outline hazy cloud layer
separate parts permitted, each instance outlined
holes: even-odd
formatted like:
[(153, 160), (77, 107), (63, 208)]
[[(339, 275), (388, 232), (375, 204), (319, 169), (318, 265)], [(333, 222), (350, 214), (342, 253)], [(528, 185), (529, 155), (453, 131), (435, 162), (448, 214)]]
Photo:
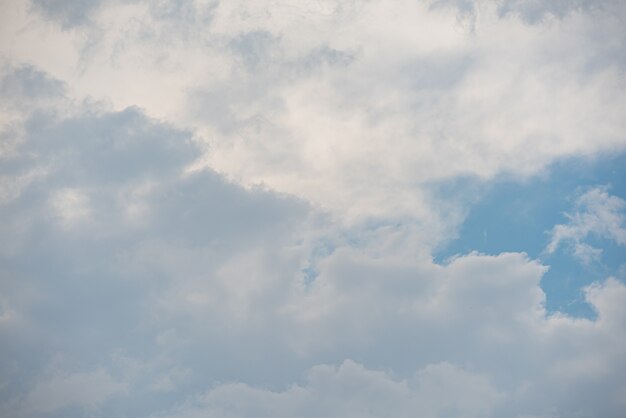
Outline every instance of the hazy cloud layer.
[[(546, 310), (541, 281), (549, 267), (521, 252), (459, 254), (441, 263), (433, 262), (433, 252), (454, 238), (469, 208), (480, 196), (471, 188), (446, 193), (444, 183), (467, 179), (482, 186), (503, 177), (526, 182), (563, 157), (621, 152), (625, 149), (624, 7), (621, 2), (459, 1), (246, 2), (242, 1), (117, 2), (111, 1), (3, 3), (0, 31), (0, 415), (20, 417), (384, 417), (621, 417), (626, 407), (626, 288), (617, 271), (581, 290), (597, 317), (577, 318)], [(584, 191), (572, 204), (566, 223), (555, 225), (546, 244), (547, 254), (564, 245), (587, 263), (602, 255), (594, 236), (624, 245), (624, 198), (601, 186)]]

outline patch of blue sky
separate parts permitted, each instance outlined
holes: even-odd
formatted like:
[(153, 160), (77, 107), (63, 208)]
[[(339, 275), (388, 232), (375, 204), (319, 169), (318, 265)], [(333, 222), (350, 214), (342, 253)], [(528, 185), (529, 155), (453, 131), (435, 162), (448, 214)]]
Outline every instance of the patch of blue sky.
[(301, 270), (303, 281), (303, 283), (307, 286), (311, 285), (319, 275), (319, 270), (317, 265), (320, 260), (332, 254), (335, 250), (335, 245), (331, 239), (327, 237), (322, 237), (315, 241), (310, 256), (305, 265)]
[[(602, 250), (599, 258), (586, 264), (574, 255), (572, 246), (562, 242), (554, 253), (548, 255), (545, 250), (551, 238), (550, 232), (555, 225), (569, 223), (565, 213), (572, 213), (576, 199), (589, 188), (608, 185), (609, 194), (626, 200), (626, 153), (589, 158), (571, 158), (554, 163), (544, 174), (523, 182), (505, 179), (494, 182), (485, 190), (468, 182), (467, 186), (475, 190), (480, 196), (473, 204), (460, 230), (458, 237), (435, 254), (435, 260), (440, 263), (456, 255), (476, 251), (487, 254), (497, 254), (503, 252), (526, 252), (531, 258), (538, 259), (550, 268), (543, 278), (541, 285), (546, 294), (546, 307), (549, 313), (559, 311), (570, 315), (593, 318), (595, 314), (589, 305), (585, 303), (583, 288), (595, 281), (601, 281), (612, 275), (622, 281), (626, 280), (626, 249), (609, 239), (591, 235), (585, 239), (584, 243)], [(449, 189), (458, 189), (464, 185), (458, 184), (443, 186)]]

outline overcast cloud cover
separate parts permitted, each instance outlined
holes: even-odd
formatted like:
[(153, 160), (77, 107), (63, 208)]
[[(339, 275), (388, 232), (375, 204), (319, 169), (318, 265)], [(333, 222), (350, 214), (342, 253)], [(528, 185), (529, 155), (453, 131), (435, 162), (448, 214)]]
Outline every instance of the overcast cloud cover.
[[(315, 0), (155, 0), (0, 0), (0, 417), (365, 417), (622, 418), (626, 411), (626, 5), (621, 0)], [(549, 308), (552, 299), (585, 304), (588, 314), (567, 307)], [(501, 189), (527, 191), (503, 199)]]

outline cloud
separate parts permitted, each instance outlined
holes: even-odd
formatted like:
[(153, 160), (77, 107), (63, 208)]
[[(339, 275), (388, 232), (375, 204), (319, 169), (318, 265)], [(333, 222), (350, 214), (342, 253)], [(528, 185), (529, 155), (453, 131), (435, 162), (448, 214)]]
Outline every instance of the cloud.
[[(398, 341), (389, 338), (389, 331), (383, 337), (370, 327), (371, 317), (361, 318), (360, 324), (372, 333), (378, 349), (397, 351), (400, 344), (411, 345), (412, 356), (426, 363), (416, 369), (406, 369), (408, 363), (403, 359), (403, 367), (391, 367), (392, 373), (369, 369), (351, 360), (341, 361), (339, 366), (319, 365), (308, 369), (303, 383), (291, 385), (281, 390), (269, 390), (241, 383), (220, 384), (158, 416), (190, 417), (313, 416), (349, 417), (354, 416), (414, 416), (416, 409), (425, 417), (436, 416), (514, 416), (518, 417), (587, 416), (619, 417), (622, 406), (620, 394), (624, 387), (619, 370), (610, 370), (624, 345), (623, 335), (613, 333), (623, 327), (624, 311), (620, 306), (626, 293), (623, 284), (611, 279), (604, 284), (592, 286), (587, 291), (588, 300), (599, 309), (600, 317), (597, 322), (576, 320), (562, 316), (540, 319), (523, 333), (526, 338), (515, 338), (515, 344), (505, 348), (496, 336), (498, 332), (491, 319), (482, 318), (494, 340), (487, 344), (502, 351), (502, 364), (487, 372), (478, 359), (482, 354), (494, 361), (497, 356), (483, 351), (486, 347), (473, 351), (472, 345), (458, 330), (447, 337), (441, 335), (447, 327), (441, 325), (435, 335), (451, 339), (450, 344), (433, 341), (433, 337), (418, 320), (411, 322), (417, 338), (413, 346), (411, 335), (405, 335)], [(429, 343), (449, 351), (441, 355), (450, 358), (453, 351), (459, 355), (458, 361), (470, 364), (471, 371), (446, 362), (431, 361), (419, 347)], [(480, 333), (473, 319), (458, 318), (475, 333)], [(382, 314), (376, 307), (361, 309), (354, 307), (360, 314)], [(521, 367), (516, 372), (522, 376), (511, 376), (513, 363)], [(387, 317), (386, 325), (398, 324), (398, 319)], [(358, 348), (350, 347), (346, 351), (362, 356)], [(610, 389), (602, 382), (614, 382)], [(609, 323), (618, 318), (621, 324)], [(355, 319), (350, 325), (358, 325)]]
[(569, 223), (556, 225), (551, 232), (551, 240), (546, 249), (547, 254), (554, 253), (560, 245), (564, 243), (572, 247), (574, 255), (586, 264), (600, 259), (602, 251), (584, 242), (588, 237), (593, 236), (611, 240), (622, 246), (626, 246), (626, 201), (608, 193), (608, 187), (596, 187), (589, 190), (577, 198), (574, 212), (565, 214)]
[[(546, 311), (541, 281), (549, 267), (521, 252), (460, 254), (440, 264), (433, 261), (433, 251), (457, 233), (473, 192), (445, 194), (439, 185), (458, 180), (486, 184), (505, 175), (521, 181), (567, 155), (596, 155), (624, 150), (624, 63), (620, 61), (623, 7), (609, 2), (597, 10), (560, 3), (528, 14), (503, 11), (532, 5), (508, 2), (473, 7), (471, 25), (454, 9), (409, 1), (329, 2), (86, 2), (71, 11), (64, 2), (41, 3), (34, 14), (26, 2), (7, 5), (0, 30), (3, 59), (1, 90), (8, 104), (2, 104), (0, 219), (0, 415), (16, 416), (415, 416), (546, 417), (588, 416), (621, 417), (624, 406), (626, 286), (611, 276), (584, 288), (585, 299), (598, 314), (593, 319)], [(593, 233), (618, 241), (623, 201), (598, 188), (583, 196), (569, 224), (554, 227), (555, 248), (564, 241), (580, 243), (580, 254), (595, 254), (583, 241)]]
[[(499, 14), (503, 16), (510, 15), (518, 15), (528, 23), (533, 24), (540, 24), (552, 18), (562, 19), (572, 13), (583, 11), (588, 12), (594, 12), (601, 11), (616, 4), (615, 0), (558, 0), (552, 1), (530, 0), (501, 0), (496, 3)], [(484, 3), (472, 0), (439, 0), (432, 3), (434, 7), (456, 7), (462, 15), (474, 15), (484, 8)]]
[(165, 416), (180, 417), (241, 417), (256, 416), (289, 417), (295, 416), (304, 417), (380, 417), (384, 416), (405, 417), (413, 416), (418, 409), (423, 417), (486, 416), (498, 399), (498, 393), (484, 377), (467, 372), (447, 363), (431, 365), (420, 371), (409, 380), (397, 380), (383, 372), (369, 370), (357, 363), (347, 360), (337, 367), (327, 366), (316, 366), (308, 371), (304, 386), (295, 385), (281, 392), (263, 390), (240, 384), (221, 385), (169, 412)]
[[(2, 373), (2, 415), (33, 416), (35, 410), (53, 414), (79, 403), (98, 409), (114, 392), (116, 398), (136, 388), (117, 364), (127, 358), (158, 357), (164, 353), (152, 351), (156, 340), (164, 341), (169, 329), (178, 325), (161, 323), (159, 317), (184, 320), (186, 314), (198, 320), (196, 306), (205, 306), (204, 293), (217, 300), (224, 309), (238, 311), (243, 306), (230, 300), (231, 287), (241, 303), (245, 294), (229, 285), (226, 266), (252, 254), (251, 270), (257, 268), (254, 253), (270, 239), (278, 243), (291, 234), (293, 225), (306, 220), (308, 209), (303, 202), (258, 188), (249, 190), (236, 186), (211, 170), (187, 171), (199, 152), (190, 133), (147, 118), (140, 109), (130, 108), (119, 112), (109, 111), (93, 104), (64, 102), (65, 112), (50, 112), (59, 105), (36, 107), (16, 121), (14, 152), (3, 156), (3, 177), (12, 188), (1, 203), (2, 311)], [(167, 373), (150, 364), (143, 373), (156, 376), (147, 386), (163, 387), (185, 373), (168, 366)], [(75, 392), (75, 387), (90, 383), (98, 386)], [(53, 361), (56, 373), (51, 377), (46, 370)]]
[[(358, 223), (370, 218), (411, 218), (434, 228), (431, 235), (449, 234), (461, 221), (460, 217), (440, 217), (440, 203), (429, 194), (430, 186), (461, 177), (490, 181), (504, 175), (520, 179), (539, 174), (555, 161), (574, 155), (593, 155), (624, 150), (624, 63), (618, 59), (624, 10), (619, 2), (604, 2), (596, 8), (591, 2), (500, 2), (496, 4), (465, 2), (475, 11), (471, 27), (465, 25), (454, 8), (434, 7), (439, 2), (377, 2), (180, 2), (169, 11), (139, 2), (128, 4), (108, 3), (93, 13), (93, 25), (102, 34), (94, 37), (47, 28), (47, 37), (64, 59), (64, 66), (37, 51), (30, 32), (21, 36), (19, 47), (7, 46), (8, 56), (50, 69), (56, 77), (72, 82), (73, 94), (108, 99), (118, 111), (137, 104), (150, 115), (192, 128), (210, 146), (203, 163), (246, 185), (258, 184), (306, 199), (348, 222)], [(530, 17), (547, 13), (559, 18), (546, 20)]]
[[(119, 112), (84, 105), (63, 115), (37, 112), (23, 116), (22, 137), (6, 168), (9, 177), (44, 166), (44, 174), (23, 185), (2, 206), (3, 229), (2, 252), (2, 341), (2, 414), (18, 417), (72, 415), (112, 416), (119, 410), (142, 416), (320, 416), (380, 416), (392, 411), (394, 416), (412, 416), (417, 409), (427, 416), (570, 416), (574, 414), (619, 417), (624, 371), (620, 359), (624, 348), (624, 285), (613, 278), (587, 288), (587, 299), (598, 312), (596, 321), (546, 313), (540, 282), (547, 267), (521, 253), (461, 255), (442, 265), (434, 263), (417, 227), (410, 224), (370, 226), (360, 230), (346, 230), (301, 201), (269, 191), (236, 186), (210, 170), (190, 170), (201, 153), (191, 133), (151, 119), (136, 107)], [(308, 264), (317, 274), (307, 280), (302, 269)]]
[(559, 0), (551, 2), (547, 2), (535, 0), (508, 0), (500, 3), (500, 9), (502, 14), (513, 13), (520, 14), (524, 19), (531, 23), (535, 23), (550, 16), (561, 18), (571, 13), (579, 11), (593, 12), (598, 11), (614, 6), (616, 2), (612, 0), (583, 0), (567, 1)]
[(90, 15), (96, 11), (100, 7), (103, 2), (102, 0), (82, 0), (74, 2), (69, 2), (62, 0), (33, 0), (32, 3), (35, 9), (43, 14), (50, 19), (57, 21), (63, 28), (68, 29), (84, 24), (88, 23)]
[(38, 383), (25, 401), (26, 408), (41, 412), (52, 412), (62, 407), (81, 405), (92, 408), (96, 407), (113, 394), (126, 391), (125, 385), (114, 381), (102, 368), (92, 372), (79, 372), (68, 375), (54, 376), (48, 381)]
[(36, 98), (39, 100), (49, 97), (55, 97), (62, 96), (65, 92), (65, 87), (63, 83), (53, 78), (34, 67), (29, 65), (24, 65), (17, 68), (4, 69), (4, 75), (0, 89), (2, 95), (14, 105), (24, 100)]

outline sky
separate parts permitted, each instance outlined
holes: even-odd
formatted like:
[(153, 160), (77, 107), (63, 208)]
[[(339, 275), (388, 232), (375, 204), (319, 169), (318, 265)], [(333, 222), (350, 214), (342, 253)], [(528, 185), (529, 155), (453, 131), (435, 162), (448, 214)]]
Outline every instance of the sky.
[(0, 416), (17, 418), (378, 417), (467, 418), (623, 418), (626, 405), (626, 9), (621, 0), (169, 0), (0, 0)]

